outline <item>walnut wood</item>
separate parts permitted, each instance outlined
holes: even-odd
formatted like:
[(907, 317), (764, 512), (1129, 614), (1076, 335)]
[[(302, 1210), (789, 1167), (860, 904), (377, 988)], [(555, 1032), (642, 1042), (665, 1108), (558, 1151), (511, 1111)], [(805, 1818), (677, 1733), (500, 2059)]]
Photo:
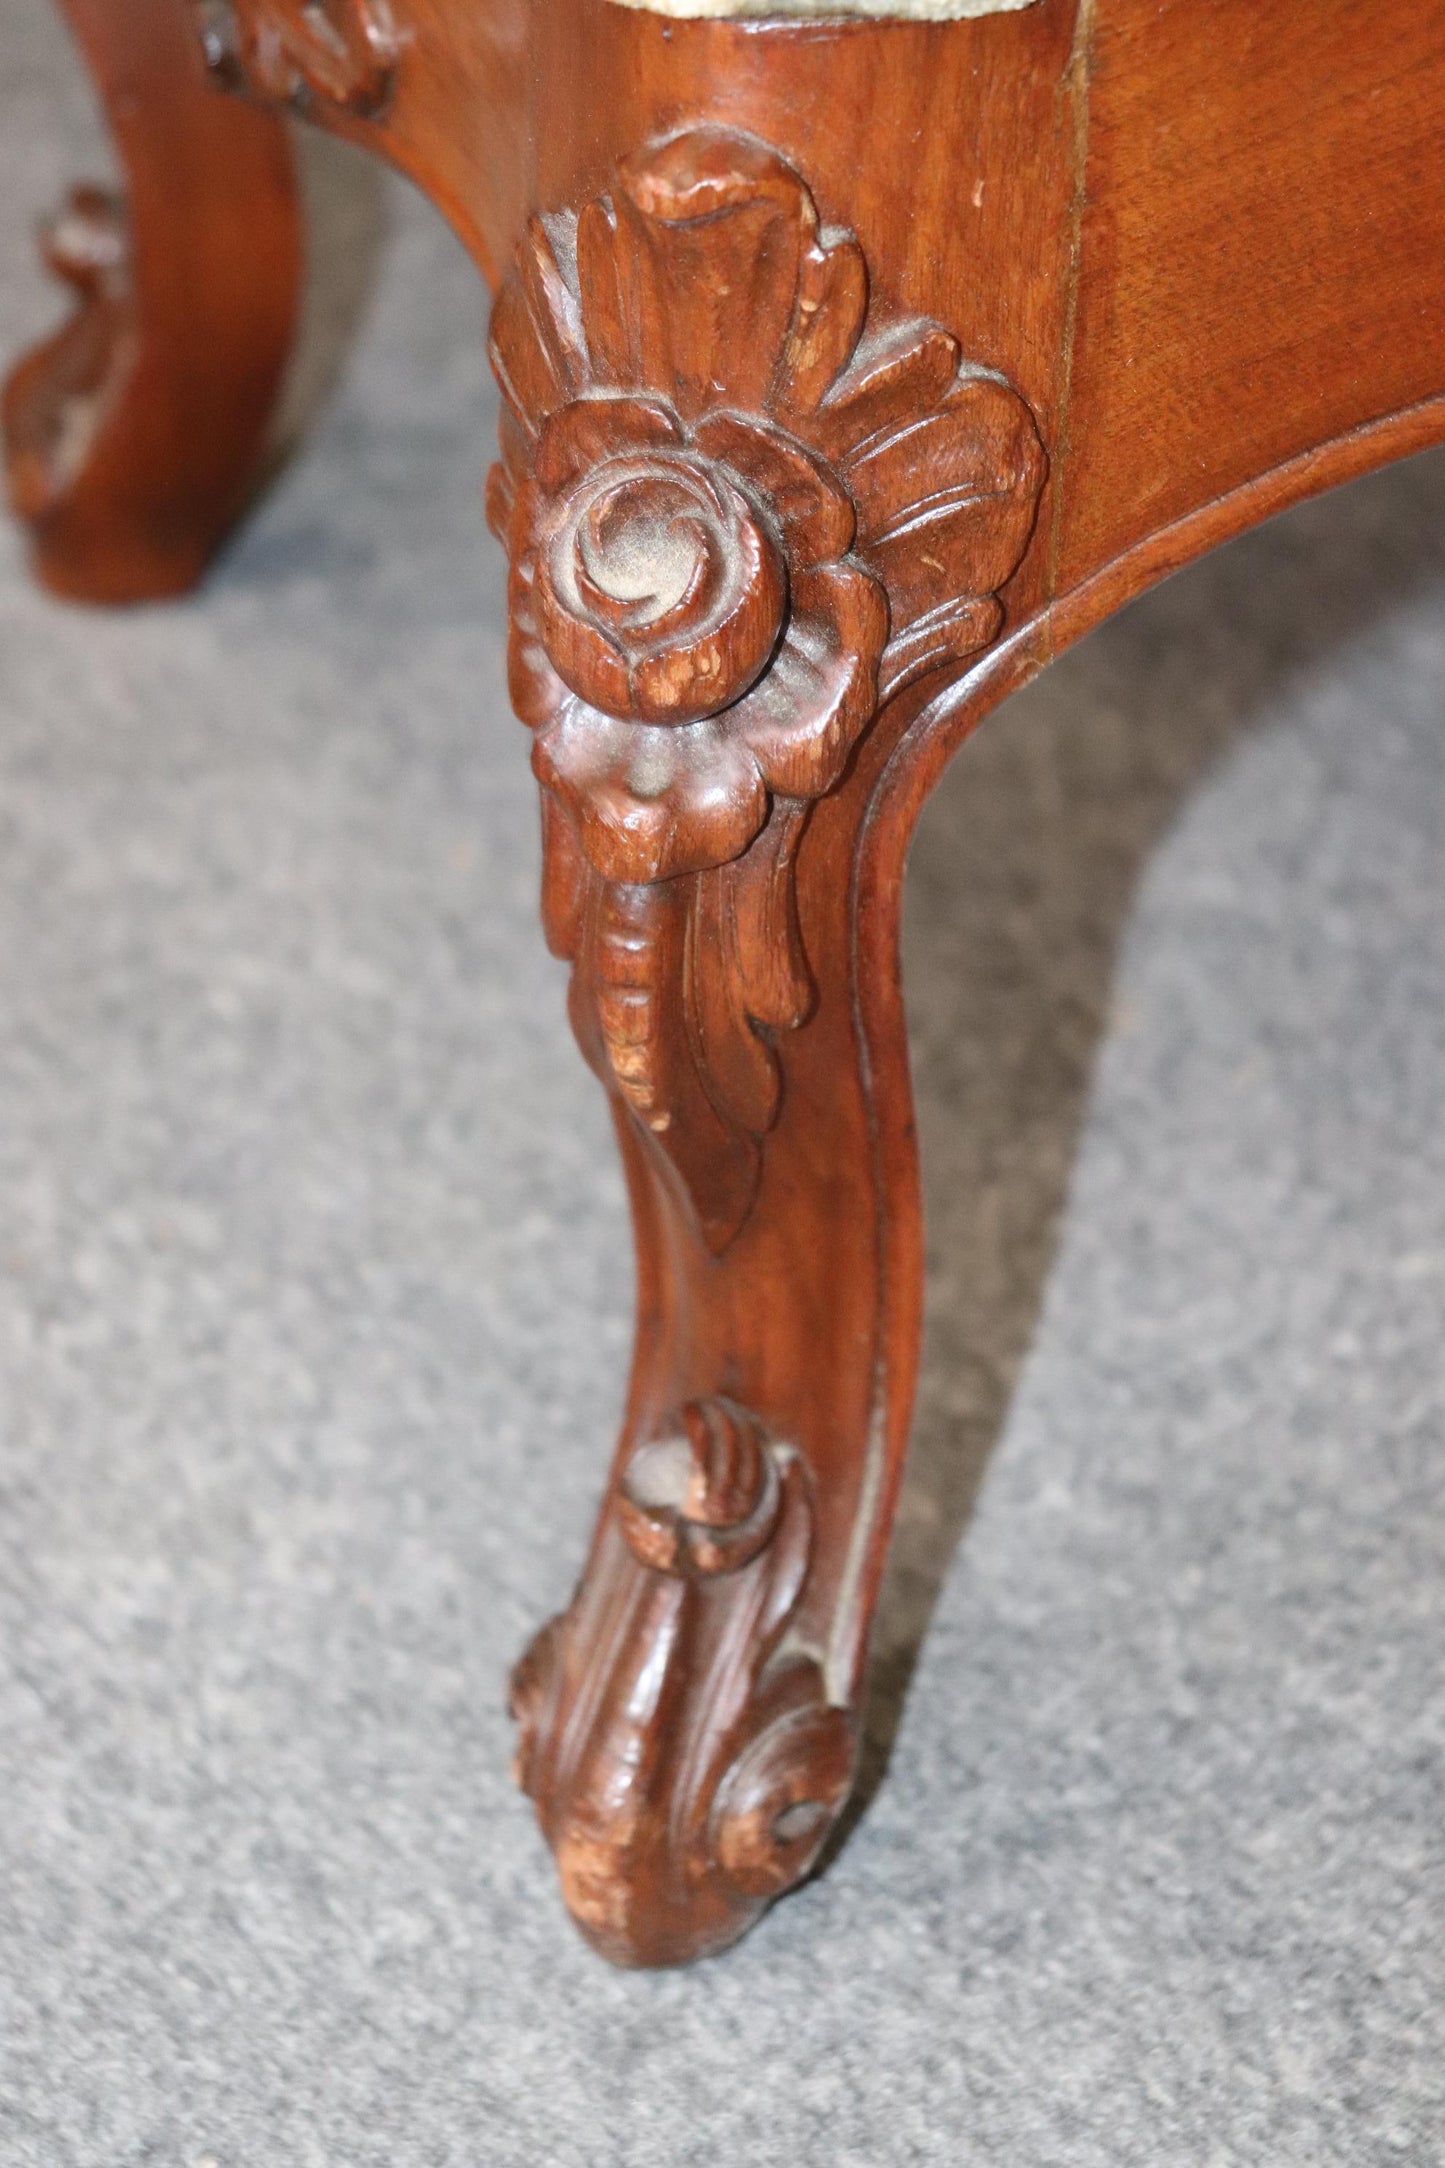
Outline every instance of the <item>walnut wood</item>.
[(1243, 0), (1052, 0), (954, 23), (683, 21), (602, 0), (245, 1), (219, 48), (231, 70), (394, 160), (439, 202), (500, 292), (492, 336), (505, 410), (490, 512), (511, 553), (512, 687), (542, 787), (547, 934), (571, 961), (576, 1034), (611, 1095), (633, 1202), (639, 1261), (639, 1336), (627, 1411), (597, 1534), (574, 1601), (518, 1667), (519, 1765), (583, 1932), (620, 1962), (676, 1963), (723, 1947), (812, 1862), (849, 1789), (866, 1644), (905, 1450), (920, 1322), (920, 1219), (897, 945), (904, 858), (918, 808), (952, 750), (1006, 693), (1150, 581), (1288, 502), (1444, 435), (1445, 44), (1415, 0), (1272, 11)]
[(66, 596), (109, 603), (142, 600), (185, 591), (197, 578), (254, 486), (289, 349), (299, 290), (302, 239), (285, 128), (273, 115), (217, 99), (206, 77), (194, 23), (173, 0), (63, 0), (70, 24), (91, 68), (126, 175), (125, 200), (95, 187), (77, 187), (42, 235), (46, 261), (75, 297), (65, 326), (14, 368), (2, 398), (7, 472), (12, 503), (31, 530), (35, 568), (46, 585)]

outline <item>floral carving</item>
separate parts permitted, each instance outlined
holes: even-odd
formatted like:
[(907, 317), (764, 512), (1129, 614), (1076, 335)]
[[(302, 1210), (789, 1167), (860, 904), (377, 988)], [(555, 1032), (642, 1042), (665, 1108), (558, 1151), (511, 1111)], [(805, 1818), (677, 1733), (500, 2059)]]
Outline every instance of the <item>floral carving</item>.
[(312, 98), (358, 114), (373, 114), (386, 102), (398, 45), (386, 0), (198, 0), (207, 63), (224, 77), (236, 77), (260, 96), (294, 104)]
[(513, 1676), (513, 1709), (521, 1728), (516, 1770), (556, 1853), (566, 1901), (588, 1939), (615, 1962), (655, 1965), (687, 1961), (725, 1947), (778, 1895), (809, 1871), (852, 1783), (855, 1734), (847, 1711), (828, 1702), (818, 1661), (786, 1642), (807, 1572), (813, 1527), (810, 1479), (799, 1456), (769, 1440), (755, 1416), (725, 1399), (689, 1405), (676, 1432), (639, 1447), (624, 1472), (573, 1608), (543, 1629)]
[(812, 996), (793, 906), (793, 863), (810, 805), (837, 785), (880, 703), (926, 672), (969, 656), (998, 636), (1003, 589), (1029, 543), (1046, 464), (1029, 408), (997, 373), (965, 363), (951, 334), (923, 318), (869, 317), (866, 264), (852, 235), (822, 226), (807, 186), (781, 157), (754, 139), (712, 127), (682, 134), (620, 166), (613, 191), (572, 214), (533, 221), (493, 317), (492, 356), (504, 397), (502, 458), (489, 483), (489, 517), (512, 557), (510, 692), (534, 739), (533, 765), (548, 795), (546, 897), (549, 937), (575, 963), (573, 1016), (588, 1056), (634, 1111), (688, 1198), (708, 1245), (722, 1250), (747, 1216), (780, 1095), (775, 1039), (805, 1019)]

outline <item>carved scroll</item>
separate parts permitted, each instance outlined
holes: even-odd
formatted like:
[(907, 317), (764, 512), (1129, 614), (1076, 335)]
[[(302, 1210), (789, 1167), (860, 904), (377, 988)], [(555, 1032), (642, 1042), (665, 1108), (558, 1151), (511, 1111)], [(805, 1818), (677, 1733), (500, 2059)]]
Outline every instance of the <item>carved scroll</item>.
[(84, 467), (100, 423), (115, 404), (134, 365), (138, 344), (133, 288), (131, 238), (123, 204), (115, 193), (90, 184), (72, 190), (62, 210), (42, 227), (41, 248), (46, 267), (74, 294), (76, 306), (67, 324), (12, 380), (6, 390), (4, 417), (9, 491), (15, 510), (23, 519), (37, 524), (70, 493)]
[(521, 1728), (516, 1769), (556, 1854), (568, 1906), (591, 1942), (617, 1963), (663, 1965), (714, 1953), (741, 1935), (770, 1900), (808, 1871), (850, 1788), (855, 1758), (849, 1712), (827, 1703), (820, 1664), (787, 1640), (808, 1568), (814, 1526), (809, 1477), (800, 1457), (770, 1441), (750, 1412), (719, 1398), (686, 1408), (676, 1431), (638, 1448), (623, 1474), (576, 1603), (537, 1638), (513, 1676), (513, 1709)]
[(869, 311), (866, 263), (853, 235), (822, 226), (807, 185), (781, 157), (752, 138), (712, 127), (679, 135), (619, 168), (613, 191), (573, 213), (534, 220), (493, 316), (492, 356), (504, 397), (501, 462), (490, 477), (489, 516), (512, 557), (510, 685), (546, 795), (545, 915), (551, 945), (574, 963), (572, 1018), (587, 1057), (635, 1117), (712, 1252), (724, 1251), (748, 1215), (780, 1101), (779, 1038), (805, 1022), (813, 996), (794, 906), (794, 860), (812, 804), (836, 785), (881, 703), (923, 674), (986, 648), (1003, 623), (999, 593), (1021, 561), (1047, 466), (1029, 408), (1001, 376), (963, 361), (956, 339), (933, 321)]
[(373, 115), (384, 105), (390, 89), (398, 40), (386, 0), (197, 0), (207, 64), (225, 80), (239, 80), (259, 96), (296, 105), (315, 99), (356, 114)]

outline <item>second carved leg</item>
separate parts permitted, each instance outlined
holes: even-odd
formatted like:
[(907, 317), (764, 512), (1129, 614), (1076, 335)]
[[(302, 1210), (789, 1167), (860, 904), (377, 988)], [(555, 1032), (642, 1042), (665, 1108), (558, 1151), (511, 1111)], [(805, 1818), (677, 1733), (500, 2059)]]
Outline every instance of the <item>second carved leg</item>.
[(15, 367), (2, 398), (6, 464), (12, 502), (31, 530), (36, 568), (44, 583), (65, 596), (100, 602), (136, 601), (181, 592), (195, 582), (255, 484), (290, 346), (300, 284), (302, 234), (284, 122), (219, 94), (206, 74), (196, 13), (187, 0), (65, 0), (66, 12), (100, 93), (126, 175), (125, 198), (94, 187), (78, 188), (44, 232), (47, 264), (74, 295), (74, 313), (62, 329)]
[(989, 645), (1003, 620), (998, 596), (1029, 544), (1046, 463), (1030, 411), (1009, 383), (968, 361), (938, 323), (870, 311), (866, 263), (851, 235), (823, 228), (801, 176), (753, 138), (702, 128), (643, 151), (596, 200), (533, 224), (496, 308), (492, 348), (504, 395), (503, 448), (489, 509), (511, 555), (511, 686), (543, 788), (546, 924), (552, 946), (573, 961), (572, 1018), (584, 1052), (611, 1094), (629, 1170), (640, 1259), (640, 1335), (628, 1416), (590, 1557), (570, 1609), (542, 1632), (515, 1675), (519, 1763), (580, 1928), (610, 1958), (639, 1965), (681, 1962), (722, 1948), (811, 1866), (851, 1787), (863, 1661), (906, 1439), (918, 1335), (919, 1218), (895, 943), (901, 863), (875, 864), (867, 834), (879, 776), (921, 702), (924, 677)]

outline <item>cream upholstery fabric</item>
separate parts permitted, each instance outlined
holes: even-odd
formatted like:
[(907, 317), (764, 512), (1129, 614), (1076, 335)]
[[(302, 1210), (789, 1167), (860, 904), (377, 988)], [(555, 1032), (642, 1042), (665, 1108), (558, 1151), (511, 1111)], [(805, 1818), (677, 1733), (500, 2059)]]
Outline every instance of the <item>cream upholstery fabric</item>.
[(814, 18), (864, 17), (938, 21), (963, 19), (1017, 10), (1034, 4), (1034, 0), (616, 0), (620, 4), (678, 18), (772, 16)]

